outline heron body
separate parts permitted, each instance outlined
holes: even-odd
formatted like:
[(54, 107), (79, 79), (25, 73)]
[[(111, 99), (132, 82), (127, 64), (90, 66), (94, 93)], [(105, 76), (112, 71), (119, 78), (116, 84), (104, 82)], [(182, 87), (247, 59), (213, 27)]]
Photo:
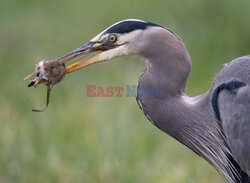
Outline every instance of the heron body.
[(185, 93), (185, 88), (191, 69), (191, 61), (185, 45), (179, 37), (169, 30), (161, 26), (151, 23), (139, 20), (124, 20), (113, 25), (102, 32), (85, 45), (58, 59), (60, 62), (65, 62), (94, 51), (99, 51), (97, 54), (71, 65), (66, 68), (66, 73), (97, 63), (108, 61), (117, 57), (129, 55), (138, 55), (146, 60), (147, 68), (140, 76), (138, 86), (150, 88), (162, 87), (162, 95), (157, 97), (155, 96), (142, 97), (137, 94), (137, 102), (149, 120), (161, 130), (173, 137), (209, 162), (212, 165), (231, 183), (250, 183), (250, 79), (250, 56), (241, 57), (234, 60), (223, 68), (217, 75), (210, 90), (200, 96), (194, 97), (188, 97)]
[[(142, 97), (136, 97), (141, 108), (152, 123), (160, 129), (173, 137), (185, 145), (204, 158), (217, 168), (226, 178), (232, 182), (240, 182), (237, 177), (238, 171), (232, 161), (231, 156), (240, 164), (245, 173), (249, 174), (250, 166), (250, 144), (248, 139), (250, 139), (250, 116), (249, 111), (250, 103), (250, 88), (246, 87), (250, 84), (248, 80), (250, 68), (250, 58), (248, 56), (236, 59), (226, 66), (217, 76), (211, 89), (203, 95), (192, 98), (185, 95), (185, 87), (191, 68), (191, 62), (184, 45), (181, 41), (170, 33), (164, 30), (155, 30), (159, 28), (152, 28), (151, 31), (155, 32), (155, 36), (160, 38), (162, 42), (160, 49), (151, 50), (151, 52), (145, 51), (144, 56), (149, 66), (141, 75), (139, 81), (139, 87), (149, 87), (163, 86), (165, 96), (160, 98), (152, 97), (148, 98)], [(248, 85), (234, 92), (222, 92), (219, 100), (221, 117), (223, 121), (223, 130), (225, 130), (226, 136), (222, 134), (220, 129), (222, 126), (218, 126), (212, 106), (211, 100), (213, 92), (218, 85), (231, 81), (233, 80), (244, 81)], [(149, 30), (146, 34), (154, 35)], [(149, 42), (157, 41), (155, 37)], [(243, 112), (245, 119), (241, 118)], [(162, 63), (162, 57), (166, 59)], [(243, 173), (243, 177), (248, 175)], [(241, 178), (243, 180), (248, 178)]]

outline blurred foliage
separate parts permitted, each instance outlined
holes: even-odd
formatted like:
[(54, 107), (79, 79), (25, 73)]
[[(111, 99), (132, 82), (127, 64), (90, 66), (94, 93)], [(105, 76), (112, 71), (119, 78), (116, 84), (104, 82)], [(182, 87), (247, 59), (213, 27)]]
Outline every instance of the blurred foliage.
[(67, 76), (64, 81), (55, 87), (52, 93), (51, 104), (45, 113), (31, 113), (31, 107), (42, 108), (44, 104), (46, 89), (42, 85), (36, 89), (28, 89), (22, 79), (33, 70), (36, 63), (42, 59), (59, 57), (85, 43), (101, 31), (112, 24), (123, 19), (134, 18), (150, 21), (168, 27), (178, 34), (186, 44), (193, 62), (192, 73), (188, 84), (187, 93), (192, 96), (197, 95), (209, 89), (214, 76), (222, 68), (222, 64), (242, 55), (249, 54), (250, 44), (250, 28), (249, 19), (250, 0), (188, 0), (160, 0), (156, 1), (142, 0), (128, 0), (124, 1), (110, 0), (102, 1), (84, 0), (56, 1), (44, 0), (1, 0), (0, 5), (0, 63), (0, 80), (1, 86), (0, 101), (0, 183), (7, 183), (27, 182), (42, 183), (58, 182), (67, 183), (71, 182), (78, 183), (102, 183), (111, 182), (127, 183), (200, 182), (204, 183), (223, 182), (219, 174), (207, 163), (185, 147), (159, 130), (150, 123), (139, 108), (134, 98), (86, 98), (86, 84), (94, 84), (101, 86), (124, 86), (128, 84), (136, 84), (140, 73), (145, 67), (144, 63), (133, 58), (124, 58), (110, 64), (104, 64), (90, 67)]

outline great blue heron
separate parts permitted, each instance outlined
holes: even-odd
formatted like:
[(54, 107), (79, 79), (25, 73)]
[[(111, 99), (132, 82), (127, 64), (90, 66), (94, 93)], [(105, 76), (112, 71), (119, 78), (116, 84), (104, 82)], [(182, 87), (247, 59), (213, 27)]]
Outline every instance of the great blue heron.
[(250, 78), (250, 56), (246, 56), (238, 58), (226, 65), (216, 77), (210, 90), (200, 96), (194, 97), (190, 97), (185, 94), (185, 86), (191, 70), (191, 60), (184, 44), (178, 36), (169, 30), (156, 24), (138, 20), (129, 19), (114, 24), (96, 36), (88, 43), (81, 47), (58, 59), (58, 61), (64, 63), (75, 58), (91, 52), (98, 51), (98, 53), (71, 65), (66, 68), (66, 74), (92, 64), (108, 61), (117, 57), (128, 55), (138, 55), (146, 60), (147, 68), (140, 76), (139, 80), (138, 87), (150, 88), (161, 87), (162, 90), (161, 95), (142, 97), (138, 94), (136, 98), (139, 105), (149, 120), (160, 129), (176, 139), (202, 157), (215, 167), (230, 183), (242, 183), (250, 182)]

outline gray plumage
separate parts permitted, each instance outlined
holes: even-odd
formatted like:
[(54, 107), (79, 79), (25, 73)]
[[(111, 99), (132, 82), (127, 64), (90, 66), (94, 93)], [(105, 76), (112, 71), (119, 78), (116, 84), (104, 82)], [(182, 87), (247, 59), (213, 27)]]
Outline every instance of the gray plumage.
[(234, 92), (225, 92), (221, 93), (219, 100), (220, 106), (220, 111), (223, 123), (223, 128), (225, 132), (226, 137), (233, 156), (240, 166), (243, 171), (250, 175), (250, 87), (250, 56), (244, 56), (246, 57), (241, 57), (232, 61), (231, 63), (227, 64), (217, 76), (214, 83), (213, 87), (221, 83), (233, 80), (243, 81), (247, 85), (240, 88)]

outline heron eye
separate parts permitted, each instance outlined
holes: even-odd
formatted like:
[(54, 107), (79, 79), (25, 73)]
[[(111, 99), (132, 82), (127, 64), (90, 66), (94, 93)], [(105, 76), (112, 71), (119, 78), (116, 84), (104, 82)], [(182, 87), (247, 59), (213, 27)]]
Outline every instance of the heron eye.
[(116, 42), (117, 38), (117, 36), (113, 34), (111, 34), (110, 36), (109, 34), (108, 41), (112, 43)]

